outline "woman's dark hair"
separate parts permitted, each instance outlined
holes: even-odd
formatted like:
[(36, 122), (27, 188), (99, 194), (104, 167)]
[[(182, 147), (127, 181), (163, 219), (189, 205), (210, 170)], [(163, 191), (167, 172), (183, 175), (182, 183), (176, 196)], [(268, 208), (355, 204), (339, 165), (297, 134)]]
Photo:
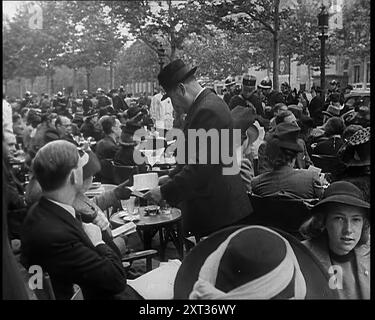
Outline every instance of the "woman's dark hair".
[(39, 123), (41, 123), (41, 117), (35, 112), (31, 110), (30, 110), (27, 116), (27, 123), (32, 125), (31, 126), (34, 128), (36, 128)]
[(279, 147), (279, 140), (276, 138), (272, 137), (268, 140), (267, 140), (265, 152), (266, 157), (269, 163), (273, 169), (277, 169), (281, 167), (289, 165), (297, 156), (297, 152), (287, 149)]
[(112, 129), (114, 125), (115, 127), (115, 122), (114, 118), (110, 117), (108, 118), (103, 120), (102, 124), (103, 132), (108, 135), (112, 133), (113, 131)]
[(330, 96), (330, 99), (332, 103), (336, 103), (340, 102), (340, 94), (335, 92), (336, 93), (332, 93)]
[(363, 129), (364, 128), (360, 125), (354, 124), (350, 124), (352, 125), (347, 126), (344, 131), (342, 135), (342, 138), (345, 140), (349, 139), (354, 133), (361, 129)]
[(21, 115), (17, 113), (14, 113), (12, 117), (12, 119), (13, 123), (14, 123), (21, 119)]
[(345, 125), (343, 119), (339, 117), (332, 117), (328, 119), (325, 125), (325, 135), (329, 137), (335, 135), (342, 135), (345, 129)]
[(300, 128), (301, 128), (300, 135), (304, 135), (308, 134), (310, 128), (311, 130), (314, 126), (314, 122), (312, 118), (305, 115), (302, 115), (300, 119), (297, 120), (297, 122)]

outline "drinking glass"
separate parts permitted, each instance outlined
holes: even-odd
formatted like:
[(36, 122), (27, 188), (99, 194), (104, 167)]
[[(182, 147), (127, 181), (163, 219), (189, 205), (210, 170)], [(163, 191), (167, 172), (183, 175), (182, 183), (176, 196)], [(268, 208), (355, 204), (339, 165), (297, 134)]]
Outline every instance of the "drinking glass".
[(166, 215), (172, 214), (171, 213), (171, 208), (169, 204), (168, 204), (166, 200), (162, 200), (160, 204), (160, 213)]

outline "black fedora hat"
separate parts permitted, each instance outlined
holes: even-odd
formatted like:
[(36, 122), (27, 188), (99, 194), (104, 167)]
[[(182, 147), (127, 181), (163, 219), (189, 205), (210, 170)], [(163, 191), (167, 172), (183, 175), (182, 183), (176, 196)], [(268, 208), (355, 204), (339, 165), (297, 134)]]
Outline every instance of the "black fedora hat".
[[(158, 75), (158, 80), (161, 86), (166, 90), (172, 89), (174, 87), (179, 83), (183, 82), (185, 80), (195, 73), (197, 69), (197, 66), (190, 69), (180, 58), (171, 62), (162, 69)], [(165, 100), (168, 96), (166, 93), (161, 100)]]
[[(188, 299), (199, 277), (202, 267), (205, 263), (207, 258), (229, 237), (237, 231), (248, 226), (232, 226), (219, 231), (213, 234), (206, 239), (198, 243), (184, 259), (182, 264), (177, 273), (174, 284), (174, 299)], [(330, 277), (328, 272), (311, 252), (298, 240), (292, 236), (280, 230), (267, 228), (271, 233), (275, 231), (285, 239), (290, 244), (295, 256), (306, 285), (305, 299), (338, 299), (336, 291), (329, 288), (329, 281)], [(270, 260), (272, 264), (276, 259), (268, 254), (265, 260), (262, 255), (258, 260), (264, 266), (260, 272), (255, 278), (259, 278), (264, 271), (274, 269), (274, 266), (267, 264)], [(228, 278), (228, 283), (232, 283), (242, 277), (241, 273), (236, 270), (229, 270), (228, 277), (234, 276), (233, 279)], [(245, 245), (246, 247), (249, 243), (244, 242), (244, 250), (237, 251), (247, 259), (244, 253), (251, 255), (251, 251), (246, 250)], [(250, 243), (250, 246), (262, 244), (263, 239), (260, 239), (254, 243)], [(221, 265), (224, 258), (224, 254), (218, 266), (218, 272), (220, 272)], [(266, 229), (263, 227), (253, 226), (255, 230), (260, 229)], [(217, 274), (216, 281), (221, 275)], [(242, 284), (236, 283), (235, 287)], [(271, 247), (269, 252), (274, 251)], [(234, 264), (232, 268), (237, 268)]]

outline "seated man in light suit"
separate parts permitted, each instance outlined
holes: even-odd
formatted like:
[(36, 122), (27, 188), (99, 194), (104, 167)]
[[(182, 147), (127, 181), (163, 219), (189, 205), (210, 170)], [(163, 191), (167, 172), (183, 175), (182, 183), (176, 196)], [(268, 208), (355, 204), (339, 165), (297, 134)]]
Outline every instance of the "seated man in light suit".
[(33, 171), (43, 191), (43, 197), (30, 208), (21, 232), (22, 252), (21, 261), (27, 267), (33, 265), (40, 265), (44, 272), (48, 272), (51, 278), (54, 291), (57, 299), (70, 299), (73, 295), (73, 284), (77, 284), (81, 287), (84, 299), (137, 299), (141, 297), (126, 284), (126, 275), (122, 265), (118, 249), (110, 239), (103, 240), (101, 229), (96, 225), (82, 223), (78, 212), (72, 207), (77, 194), (82, 187), (83, 182), (82, 173), (82, 167), (88, 162), (88, 156), (85, 152), (81, 157), (76, 146), (69, 142), (61, 140), (48, 143), (37, 152), (33, 165)]

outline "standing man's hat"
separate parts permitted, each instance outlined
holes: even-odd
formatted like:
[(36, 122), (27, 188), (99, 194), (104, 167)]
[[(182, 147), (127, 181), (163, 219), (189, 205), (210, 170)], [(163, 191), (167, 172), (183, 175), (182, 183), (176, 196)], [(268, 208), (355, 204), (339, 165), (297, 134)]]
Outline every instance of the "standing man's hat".
[(302, 152), (303, 151), (302, 147), (298, 144), (297, 140), (300, 132), (300, 130), (299, 126), (293, 123), (289, 123), (283, 122), (276, 126), (275, 130), (272, 135), (272, 137), (277, 139), (278, 141), (277, 143), (280, 148), (283, 148), (298, 152)]
[(266, 78), (262, 80), (259, 86), (262, 89), (271, 89), (272, 87), (272, 83), (271, 79), (267, 78)]
[(281, 299), (337, 299), (336, 291), (329, 288), (329, 274), (311, 252), (300, 241), (288, 234), (279, 230), (275, 230), (261, 226), (232, 226), (219, 231), (198, 243), (184, 259), (177, 273), (174, 284), (174, 299), (271, 299), (277, 297)]
[[(160, 85), (166, 90), (171, 89), (188, 78), (196, 72), (197, 67), (190, 69), (180, 58), (171, 62), (162, 69), (158, 75), (158, 80)], [(161, 100), (167, 99), (167, 95), (164, 95)]]
[(83, 90), (82, 93), (84, 95), (88, 95), (88, 91), (87, 90)]
[(244, 75), (242, 82), (243, 86), (244, 87), (248, 87), (255, 88), (256, 86), (256, 77), (252, 75)]
[(63, 95), (61, 91), (60, 90), (57, 94), (58, 97), (62, 97)]

